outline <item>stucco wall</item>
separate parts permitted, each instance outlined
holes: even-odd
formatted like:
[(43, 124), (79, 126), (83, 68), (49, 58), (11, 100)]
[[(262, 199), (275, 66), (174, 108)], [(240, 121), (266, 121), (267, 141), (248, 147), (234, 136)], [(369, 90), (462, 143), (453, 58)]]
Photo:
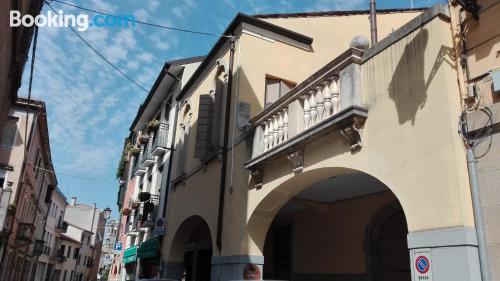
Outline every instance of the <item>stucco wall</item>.
[[(260, 254), (262, 235), (257, 229), (266, 229), (270, 219), (282, 203), (311, 183), (332, 175), (353, 172), (342, 169), (344, 167), (367, 173), (382, 181), (395, 193), (402, 205), (407, 218), (409, 231), (413, 231), (458, 226), (473, 226), (473, 221), (464, 150), (457, 132), (457, 121), (460, 109), (454, 66), (450, 56), (451, 38), (448, 22), (440, 18), (436, 18), (427, 24), (391, 46), (362, 65), (363, 104), (370, 110), (362, 133), (363, 147), (357, 154), (350, 152), (344, 139), (337, 133), (322, 138), (306, 147), (304, 173), (293, 176), (286, 159), (279, 160), (265, 167), (264, 184), (261, 190), (250, 190), (248, 199), (250, 219), (249, 230), (251, 238), (248, 246), (252, 253)], [(252, 245), (256, 240), (259, 246)]]

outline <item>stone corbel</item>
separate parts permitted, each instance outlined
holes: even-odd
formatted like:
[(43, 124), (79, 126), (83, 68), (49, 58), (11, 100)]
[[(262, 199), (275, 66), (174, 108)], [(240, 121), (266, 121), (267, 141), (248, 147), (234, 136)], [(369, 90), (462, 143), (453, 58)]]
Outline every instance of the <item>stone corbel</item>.
[(362, 131), (363, 125), (364, 127), (365, 118), (356, 118), (355, 116), (353, 124), (340, 130), (340, 132), (346, 139), (350, 145), (351, 152), (359, 149), (362, 147), (362, 143), (361, 139)]
[(251, 176), (255, 184), (255, 188), (258, 189), (262, 188), (263, 184), (263, 172), (262, 168), (258, 167), (251, 171)]
[(290, 154), (289, 153), (287, 157), (290, 162), (291, 163), (293, 168), (293, 172), (297, 173), (302, 172), (304, 164), (304, 155), (303, 150), (300, 149)]

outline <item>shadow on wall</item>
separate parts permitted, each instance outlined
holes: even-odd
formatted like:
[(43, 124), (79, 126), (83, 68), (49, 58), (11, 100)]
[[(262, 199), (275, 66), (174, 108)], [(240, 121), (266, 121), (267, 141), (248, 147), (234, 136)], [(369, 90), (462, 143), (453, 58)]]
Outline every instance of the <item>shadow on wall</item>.
[(428, 89), (442, 63), (445, 62), (454, 67), (451, 57), (453, 51), (451, 47), (441, 46), (428, 77), (425, 77), (425, 54), (429, 39), (429, 32), (425, 29), (421, 29), (415, 37), (405, 46), (404, 51), (395, 69), (390, 83), (388, 89), (390, 97), (395, 103), (399, 118), (399, 123), (403, 124), (409, 121), (414, 125), (416, 116), (418, 110), (423, 108), (427, 102)]

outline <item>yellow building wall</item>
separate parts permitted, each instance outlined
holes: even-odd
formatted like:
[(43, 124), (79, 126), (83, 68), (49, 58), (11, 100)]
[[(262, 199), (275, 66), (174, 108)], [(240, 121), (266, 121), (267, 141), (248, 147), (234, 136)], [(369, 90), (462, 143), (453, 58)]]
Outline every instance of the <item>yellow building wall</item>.
[(331, 134), (308, 145), (305, 150), (305, 164), (303, 173), (294, 176), (286, 159), (277, 160), (265, 167), (263, 189), (249, 191), (248, 206), (249, 220), (247, 228), (249, 235), (248, 245), (241, 246), (258, 256), (261, 252), (266, 230), (275, 214), (286, 201), (311, 184), (331, 176), (360, 171), (372, 175), (387, 185), (398, 198), (405, 212), (410, 232), (424, 230), (460, 226), (474, 226), (464, 150), (457, 132), (457, 126), (460, 109), (455, 69), (450, 50), (452, 46), (449, 23), (442, 19), (437, 18), (389, 47), (362, 65), (363, 104), (370, 110), (362, 135), (363, 147), (358, 153), (351, 153), (345, 140), (337, 133)]

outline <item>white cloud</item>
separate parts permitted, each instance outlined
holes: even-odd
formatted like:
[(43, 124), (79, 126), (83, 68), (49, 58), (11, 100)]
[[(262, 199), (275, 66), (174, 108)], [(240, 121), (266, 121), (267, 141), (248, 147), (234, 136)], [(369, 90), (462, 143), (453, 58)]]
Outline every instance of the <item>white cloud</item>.
[(319, 11), (332, 10), (347, 10), (364, 9), (362, 8), (368, 9), (368, 2), (363, 0), (317, 0), (314, 6), (315, 10)]
[(154, 57), (151, 53), (145, 52), (143, 52), (139, 54), (136, 58), (140, 61), (147, 63), (149, 63), (153, 61)]
[(144, 21), (148, 21), (150, 19), (150, 15), (149, 12), (144, 9), (140, 9), (133, 12), (133, 13), (136, 19), (137, 20)]
[(180, 18), (184, 18), (185, 14), (184, 10), (181, 6), (177, 6), (173, 8), (172, 9), (172, 13), (176, 16)]

